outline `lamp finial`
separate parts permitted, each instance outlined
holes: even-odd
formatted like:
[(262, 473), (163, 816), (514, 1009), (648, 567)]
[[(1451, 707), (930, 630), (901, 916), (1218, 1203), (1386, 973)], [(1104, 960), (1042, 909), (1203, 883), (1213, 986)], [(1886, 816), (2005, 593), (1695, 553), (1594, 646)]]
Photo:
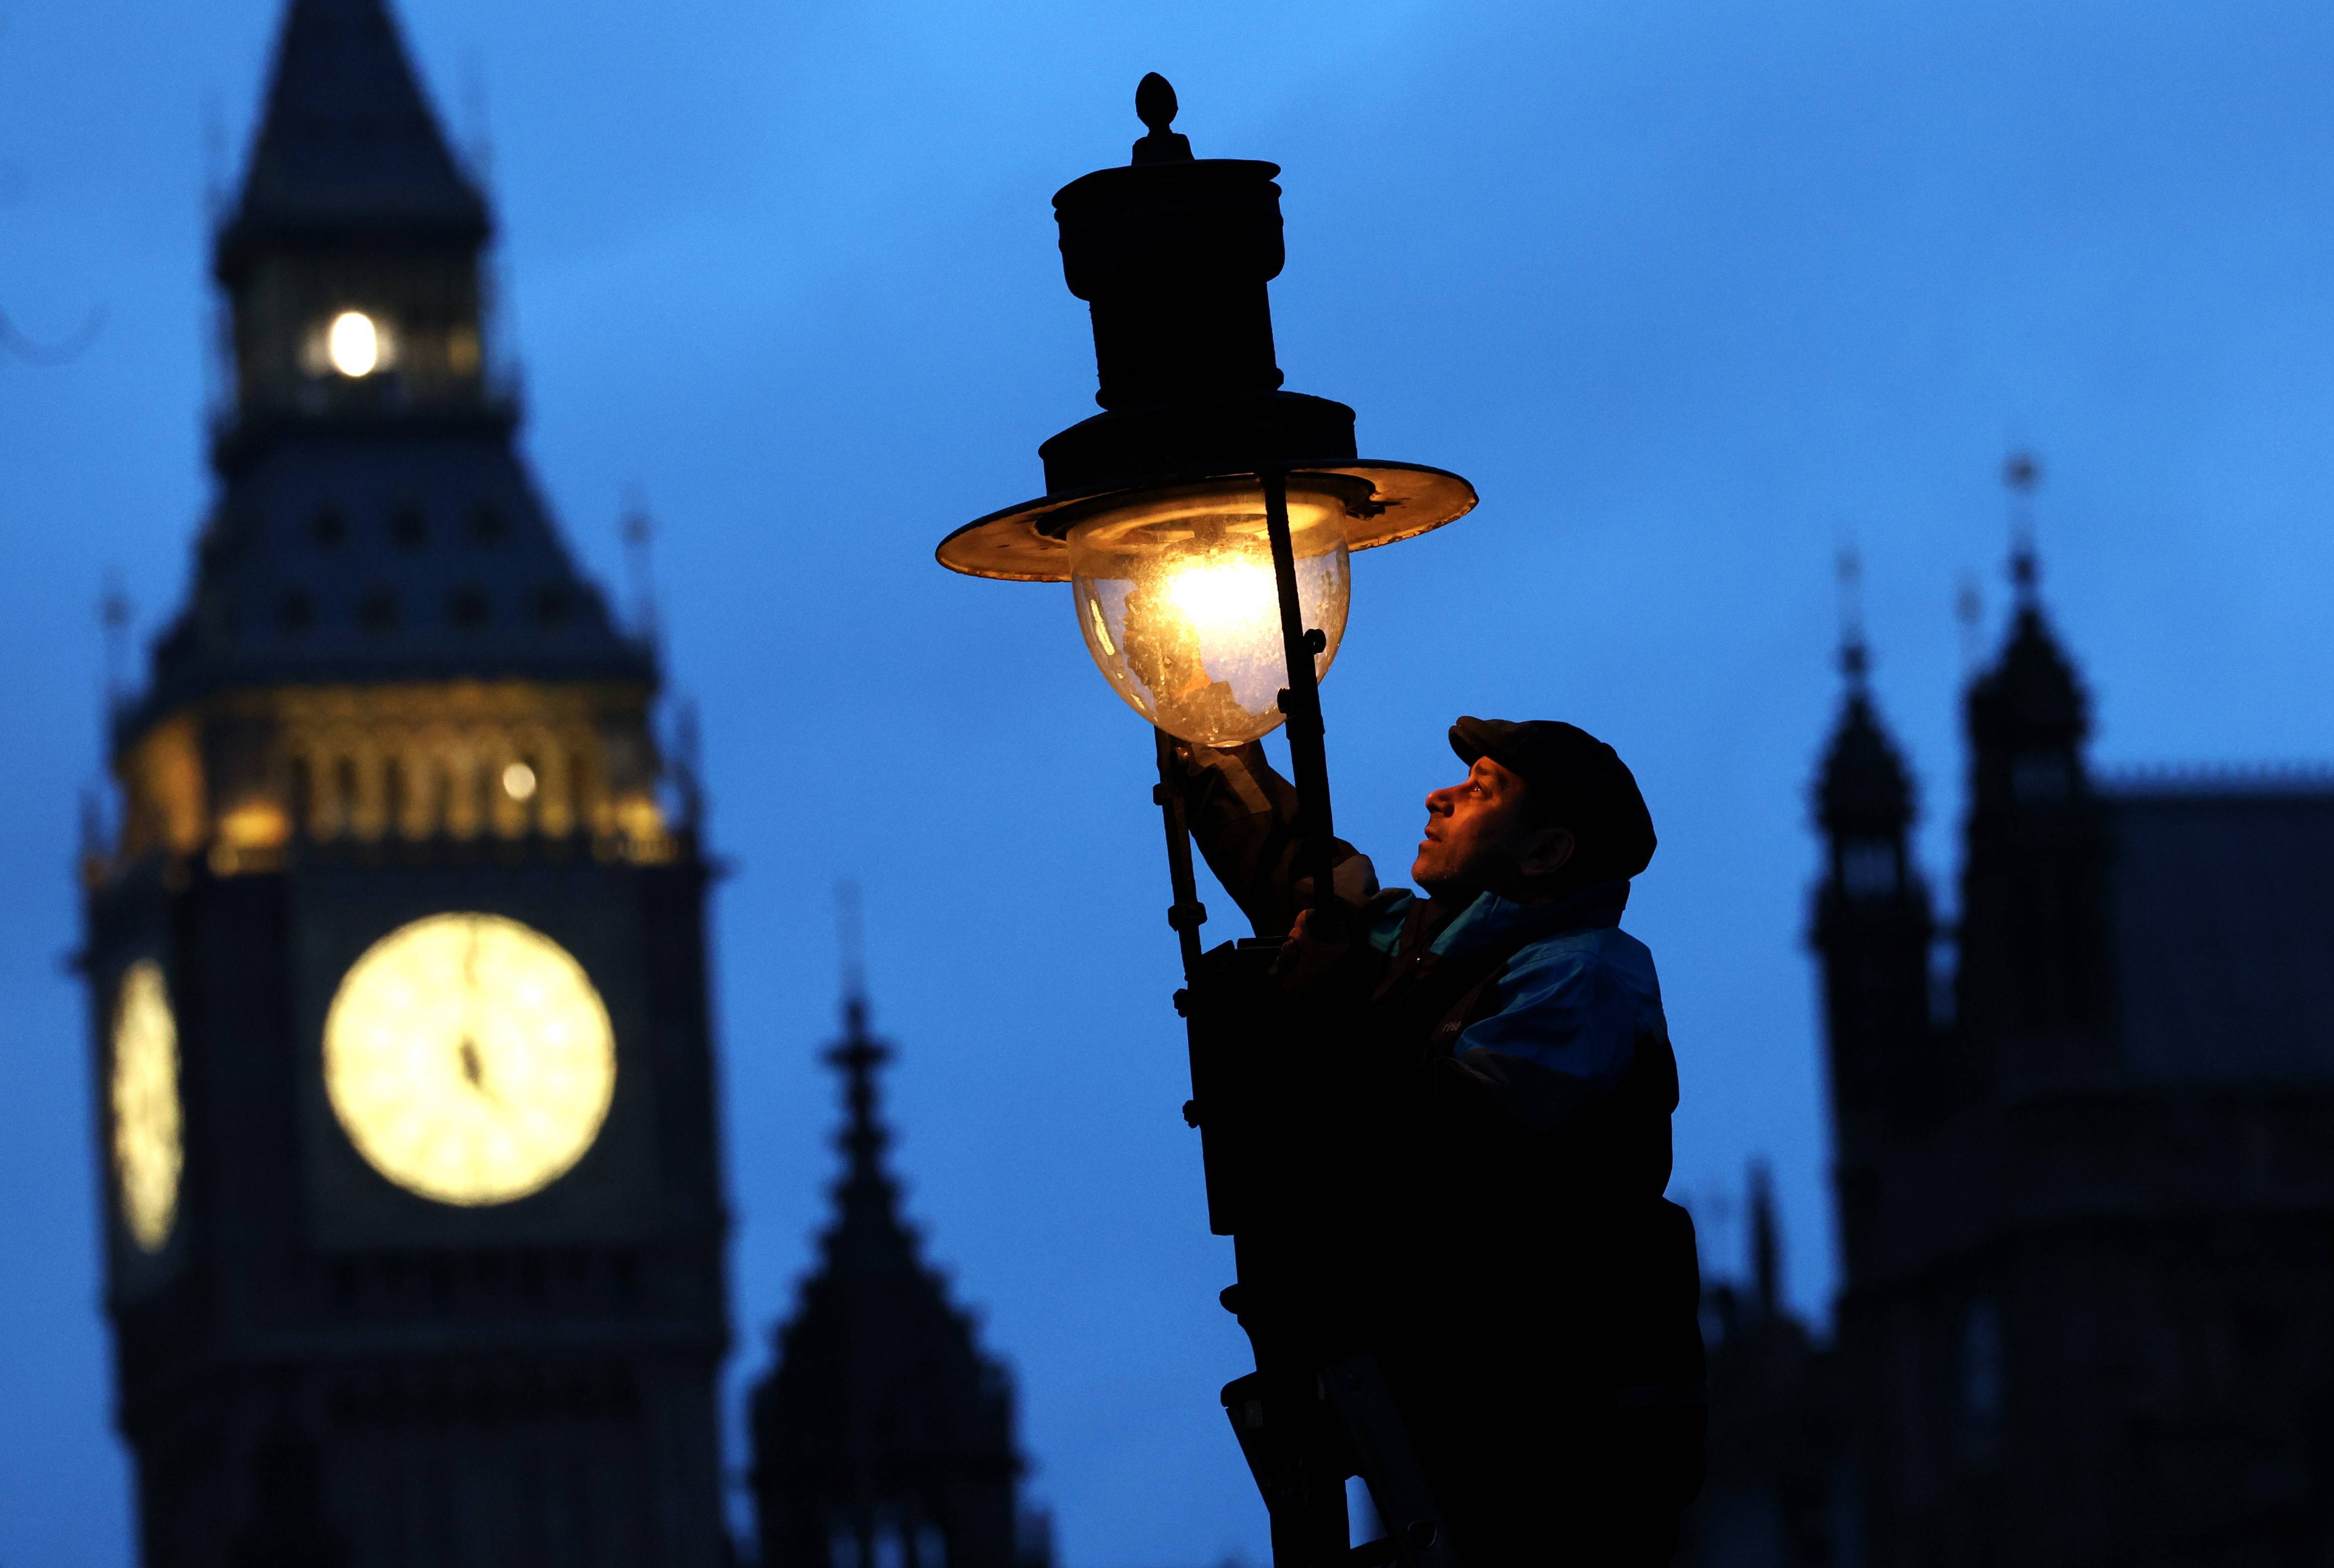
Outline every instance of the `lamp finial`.
[(1147, 73), (1139, 82), (1135, 97), (1136, 113), (1149, 133), (1133, 145), (1132, 162), (1137, 165), (1192, 161), (1188, 138), (1170, 129), (1180, 108), (1174, 90), (1164, 76), (1155, 72)]

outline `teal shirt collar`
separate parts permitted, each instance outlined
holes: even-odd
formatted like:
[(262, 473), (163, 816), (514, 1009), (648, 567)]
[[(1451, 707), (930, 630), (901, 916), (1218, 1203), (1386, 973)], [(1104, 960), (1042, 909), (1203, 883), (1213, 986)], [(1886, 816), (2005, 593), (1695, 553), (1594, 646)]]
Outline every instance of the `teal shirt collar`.
[(1616, 927), (1628, 898), (1630, 884), (1625, 879), (1592, 884), (1567, 897), (1547, 903), (1519, 904), (1488, 892), (1480, 895), (1455, 915), (1429, 945), (1429, 950), (1441, 957), (1497, 945), (1517, 945), (1569, 932)]

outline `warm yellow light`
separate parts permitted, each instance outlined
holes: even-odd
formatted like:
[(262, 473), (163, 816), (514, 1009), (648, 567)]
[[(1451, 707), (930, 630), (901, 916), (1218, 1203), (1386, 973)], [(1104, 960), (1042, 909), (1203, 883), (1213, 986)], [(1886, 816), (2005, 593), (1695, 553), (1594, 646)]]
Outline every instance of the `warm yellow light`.
[[(1190, 486), (1088, 508), (1067, 529), (1073, 591), (1088, 650), (1113, 688), (1144, 718), (1185, 739), (1219, 746), (1258, 738), (1283, 722), (1277, 700), (1288, 679), (1262, 489), (1253, 478)], [(1297, 475), (1289, 482), (1288, 512), (1304, 625), (1322, 632), (1326, 644), (1316, 657), (1316, 675), (1326, 673), (1337, 652), (1349, 608), (1350, 575), (1345, 524), (1353, 508), (1366, 505), (1369, 486), (1334, 476)]]
[(153, 959), (140, 959), (126, 971), (117, 993), (111, 1045), (110, 1084), (113, 1154), (121, 1213), (134, 1243), (146, 1253), (159, 1251), (173, 1229), (184, 1156), (176, 1030), (160, 967)]
[(534, 770), (524, 762), (512, 762), (502, 772), (502, 784), (506, 794), (515, 801), (524, 802), (532, 798), (536, 792), (537, 779)]
[(354, 379), (371, 374), (379, 365), (381, 358), (380, 334), (373, 320), (362, 312), (344, 311), (333, 318), (328, 329), (326, 340), (327, 353), (333, 367), (343, 375)]
[(379, 1172), (407, 1189), (442, 1203), (475, 1207), (510, 1201), (539, 1190), (567, 1172), (595, 1141), (612, 1102), (615, 1069), (612, 1031), (605, 1007), (579, 962), (550, 938), (515, 920), (486, 913), (449, 913), (418, 920), (381, 939), (352, 966), (338, 989), (324, 1024), (323, 1068), (328, 1099), (353, 1145)]
[(268, 848), (283, 844), (290, 836), (290, 822), (281, 806), (271, 801), (259, 800), (244, 802), (220, 813), (217, 829), (219, 842), (237, 849)]

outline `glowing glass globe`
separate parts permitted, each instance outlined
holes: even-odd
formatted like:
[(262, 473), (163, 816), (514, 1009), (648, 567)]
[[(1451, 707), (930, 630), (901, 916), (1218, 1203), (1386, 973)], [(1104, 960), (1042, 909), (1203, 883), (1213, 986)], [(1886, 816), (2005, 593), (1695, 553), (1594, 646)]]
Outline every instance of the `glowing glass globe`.
[[(1289, 681), (1262, 486), (1250, 476), (1152, 491), (1082, 508), (1066, 530), (1075, 611), (1090, 656), (1118, 695), (1143, 717), (1181, 738), (1210, 746), (1229, 746), (1260, 737), (1284, 722), (1278, 697)], [(1288, 506), (1302, 623), (1323, 639), (1314, 657), (1316, 676), (1326, 673), (1338, 649), (1348, 614), (1351, 578), (1345, 523), (1354, 509), (1367, 506), (1368, 486), (1335, 475), (1297, 475), (1288, 484)]]

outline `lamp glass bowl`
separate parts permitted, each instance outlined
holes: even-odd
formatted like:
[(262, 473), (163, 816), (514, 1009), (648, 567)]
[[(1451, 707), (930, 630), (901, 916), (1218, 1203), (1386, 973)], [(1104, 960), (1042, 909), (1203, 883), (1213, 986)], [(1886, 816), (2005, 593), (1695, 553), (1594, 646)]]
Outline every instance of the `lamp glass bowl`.
[[(1288, 679), (1263, 486), (1250, 476), (1107, 497), (1056, 522), (1066, 528), (1075, 609), (1091, 658), (1115, 692), (1144, 719), (1185, 740), (1220, 747), (1259, 738), (1284, 722), (1278, 699)], [(1293, 475), (1288, 486), (1288, 507), (1302, 622), (1326, 640), (1315, 656), (1316, 677), (1326, 674), (1336, 655), (1347, 619), (1351, 579), (1345, 523), (1355, 507), (1367, 505), (1368, 486), (1336, 475)]]

